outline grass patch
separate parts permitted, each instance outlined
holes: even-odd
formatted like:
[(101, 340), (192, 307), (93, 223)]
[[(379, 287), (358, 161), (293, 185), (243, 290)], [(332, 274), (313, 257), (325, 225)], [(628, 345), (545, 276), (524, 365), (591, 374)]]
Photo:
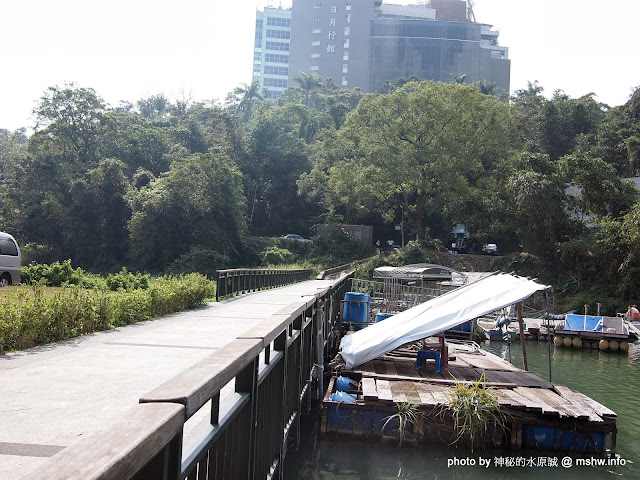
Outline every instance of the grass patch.
[(150, 280), (145, 288), (121, 288), (114, 292), (106, 288), (89, 289), (74, 285), (58, 288), (47, 287), (40, 282), (29, 287), (12, 287), (1, 290), (0, 313), (0, 353), (29, 348), (98, 331), (111, 329), (205, 304), (205, 299), (215, 296), (215, 284), (200, 274), (189, 274), (177, 277), (162, 277)]
[(424, 416), (424, 412), (420, 410), (419, 406), (411, 402), (399, 402), (397, 404), (398, 412), (385, 418), (385, 422), (382, 427), (383, 432), (389, 423), (397, 425), (398, 445), (401, 449), (406, 439), (407, 432), (411, 429), (416, 430), (420, 430), (420, 421)]
[(492, 392), (492, 387), (487, 387), (485, 374), (483, 373), (478, 381), (470, 385), (458, 382), (452, 392), (449, 393), (449, 404), (443, 407), (443, 411), (448, 411), (453, 417), (454, 438), (452, 443), (463, 441), (467, 442), (473, 452), (476, 445), (481, 444), (492, 428), (497, 427), (504, 428), (506, 418), (500, 407), (497, 397)]

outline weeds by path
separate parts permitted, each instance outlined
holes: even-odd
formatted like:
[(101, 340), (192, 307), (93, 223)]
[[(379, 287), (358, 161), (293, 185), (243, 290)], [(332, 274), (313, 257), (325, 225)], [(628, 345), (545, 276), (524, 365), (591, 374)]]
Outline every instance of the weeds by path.
[(98, 331), (111, 329), (202, 305), (206, 299), (215, 296), (215, 284), (199, 273), (176, 277), (161, 277), (150, 282), (146, 288), (124, 289), (113, 291), (106, 289), (88, 289), (74, 284), (52, 290), (42, 284), (36, 284), (28, 288), (12, 288), (0, 301), (0, 353), (29, 348)]

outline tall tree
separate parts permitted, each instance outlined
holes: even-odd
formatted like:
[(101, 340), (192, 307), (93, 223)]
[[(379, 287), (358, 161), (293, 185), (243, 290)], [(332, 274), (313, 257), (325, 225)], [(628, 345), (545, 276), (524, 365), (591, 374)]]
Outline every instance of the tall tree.
[(126, 175), (126, 165), (117, 159), (105, 159), (83, 177), (74, 181), (71, 187), (71, 203), (68, 209), (68, 217), (65, 228), (66, 242), (69, 246), (74, 263), (85, 268), (98, 268), (107, 270), (114, 266), (119, 267), (125, 264), (128, 251), (128, 236), (127, 223), (131, 215), (130, 207), (125, 197), (130, 188), (130, 183)]
[(292, 78), (297, 83), (299, 88), (304, 92), (304, 99), (303, 101), (304, 105), (309, 106), (309, 103), (312, 93), (323, 85), (323, 79), (318, 75), (314, 73), (307, 74), (302, 72)]
[(511, 200), (507, 205), (512, 230), (520, 239), (522, 250), (548, 260), (555, 260), (558, 243), (567, 240), (572, 230), (571, 220), (567, 206), (566, 182), (557, 165), (545, 154), (523, 152), (515, 164), (507, 181), (506, 187), (511, 196)]
[(243, 84), (239, 87), (236, 87), (227, 97), (227, 103), (234, 111), (241, 115), (244, 122), (247, 122), (251, 118), (254, 111), (254, 107), (257, 102), (264, 100), (264, 96), (261, 94), (260, 89), (259, 80), (255, 77), (250, 84)]
[(614, 166), (621, 176), (631, 177), (640, 175), (640, 86), (634, 92), (626, 104), (609, 110), (598, 129), (596, 142), (593, 148), (594, 154)]
[(26, 145), (27, 139), (24, 129), (20, 129), (13, 132), (0, 128), (0, 230), (13, 232), (15, 235), (19, 235), (18, 226), (20, 223), (20, 206), (16, 188), (18, 179), (17, 174), (20, 170), (20, 165), (23, 163), (26, 156)]
[(307, 172), (309, 168), (308, 158), (305, 151), (305, 139), (313, 135), (316, 126), (313, 113), (303, 105), (288, 105), (281, 107), (272, 106), (261, 110), (249, 127), (247, 134), (247, 151), (240, 161), (240, 167), (244, 175), (245, 189), (248, 201), (248, 220), (253, 232), (261, 234), (280, 234), (294, 227), (304, 212), (304, 203), (297, 196), (296, 180), (303, 172)]
[(540, 152), (548, 154), (552, 161), (556, 161), (561, 157), (571, 153), (581, 143), (589, 143), (595, 135), (604, 116), (605, 106), (595, 100), (593, 93), (584, 96), (576, 99), (571, 98), (559, 89), (553, 94), (552, 98), (548, 100), (541, 95), (543, 89), (536, 83), (529, 83), (528, 89), (516, 91), (512, 99), (526, 146), (526, 150), (532, 152)]
[(144, 99), (140, 99), (137, 103), (140, 114), (143, 118), (150, 119), (157, 119), (166, 116), (170, 110), (170, 100), (163, 94), (156, 94)]
[(598, 158), (585, 153), (578, 152), (561, 158), (558, 164), (560, 173), (564, 175), (565, 183), (578, 187), (578, 191), (570, 197), (574, 207), (578, 212), (592, 216), (599, 216), (612, 215), (615, 219), (627, 212), (637, 199), (637, 193), (632, 185), (628, 182), (624, 182), (616, 172), (615, 167)]
[(140, 190), (130, 194), (133, 214), (129, 224), (132, 257), (141, 267), (160, 272), (178, 258), (196, 247), (202, 247), (229, 256), (237, 255), (246, 233), (245, 200), (243, 192), (240, 173), (235, 164), (227, 157), (215, 154), (196, 154), (172, 161), (170, 170)]
[(41, 98), (39, 104), (34, 111), (37, 119), (36, 128), (36, 134), (46, 135), (56, 142), (62, 154), (69, 160), (73, 158), (84, 164), (95, 161), (97, 156), (98, 138), (104, 126), (106, 106), (101, 98), (99, 98), (93, 89), (80, 88), (68, 83), (64, 88), (56, 87), (50, 87)]
[(510, 147), (509, 124), (509, 107), (495, 98), (480, 94), (473, 87), (425, 81), (421, 83), (409, 83), (389, 95), (365, 97), (348, 117), (345, 125), (338, 134), (342, 151), (339, 160), (329, 169), (328, 187), (334, 200), (356, 209), (360, 207), (382, 208), (388, 218), (393, 218), (394, 210), (401, 206), (410, 217), (420, 236), (426, 235), (424, 221), (427, 211), (442, 211), (453, 217), (461, 198), (483, 168), (482, 157), (506, 155)]

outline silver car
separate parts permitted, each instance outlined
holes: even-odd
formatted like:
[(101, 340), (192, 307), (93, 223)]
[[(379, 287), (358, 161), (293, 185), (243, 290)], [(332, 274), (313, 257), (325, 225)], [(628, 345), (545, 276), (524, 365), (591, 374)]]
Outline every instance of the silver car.
[(0, 286), (13, 285), (17, 285), (20, 283), (21, 266), (21, 253), (16, 241), (10, 234), (4, 232), (0, 232)]
[(312, 242), (312, 240), (303, 238), (302, 236), (295, 234), (288, 234), (279, 238), (289, 240), (294, 240), (304, 242)]

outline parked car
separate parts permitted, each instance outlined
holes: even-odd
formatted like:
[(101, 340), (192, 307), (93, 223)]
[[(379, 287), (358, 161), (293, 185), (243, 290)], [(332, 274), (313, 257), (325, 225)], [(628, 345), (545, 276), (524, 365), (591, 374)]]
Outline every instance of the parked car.
[(0, 286), (13, 285), (17, 285), (20, 283), (21, 266), (21, 253), (16, 241), (10, 234), (4, 232), (0, 232)]
[(497, 245), (495, 244), (489, 243), (491, 244), (485, 244), (482, 250), (482, 253), (485, 254), (492, 255), (496, 255), (498, 251)]
[(303, 238), (302, 236), (295, 234), (288, 234), (279, 238), (283, 239), (288, 240), (294, 240), (304, 242), (312, 242), (312, 240)]

